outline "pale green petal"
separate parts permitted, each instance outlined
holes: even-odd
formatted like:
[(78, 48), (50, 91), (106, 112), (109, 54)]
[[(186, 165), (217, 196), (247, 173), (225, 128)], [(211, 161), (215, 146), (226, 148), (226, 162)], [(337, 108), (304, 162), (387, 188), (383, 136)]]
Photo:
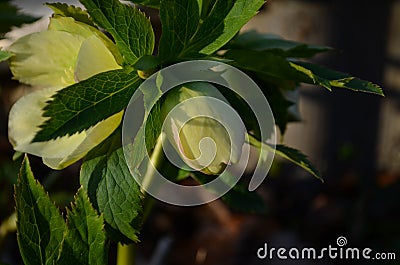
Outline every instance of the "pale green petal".
[[(43, 157), (43, 162), (48, 166), (54, 169), (61, 169), (66, 167), (70, 165), (84, 157), (91, 149), (99, 144), (109, 136), (118, 126), (122, 120), (123, 112), (120, 112), (110, 117), (105, 120), (100, 122), (93, 127), (83, 132), (84, 139), (69, 155), (64, 157), (62, 156), (55, 158)], [(58, 145), (62, 148), (62, 142)]]
[(113, 55), (110, 51), (100, 39), (96, 36), (91, 36), (84, 41), (82, 45), (78, 56), (77, 63), (75, 69), (75, 77), (77, 81), (81, 81), (86, 79), (98, 73), (111, 70), (119, 69), (121, 68), (117, 63)]
[(84, 37), (65, 32), (53, 31), (44, 31), (25, 36), (19, 39), (10, 46), (8, 50), (16, 55), (10, 59), (10, 67), (15, 79), (27, 84), (44, 87), (65, 87), (75, 83), (74, 76), (74, 69), (81, 45), (84, 40)]
[(34, 92), (20, 99), (11, 109), (9, 119), (9, 138), (15, 150), (41, 156), (45, 164), (54, 169), (61, 169), (81, 159), (93, 148), (104, 140), (117, 128), (121, 121), (123, 112), (114, 115), (100, 122), (93, 127), (71, 136), (66, 136), (44, 142), (31, 143), (40, 126), (47, 119), (42, 116), (44, 107), (53, 94), (61, 88), (74, 84), (78, 80), (83, 80), (101, 72), (121, 68), (116, 61), (114, 55), (107, 47), (116, 47), (105, 35), (96, 29), (85, 24), (76, 22), (68, 18), (64, 19), (52, 19), (51, 30), (32, 34), (18, 40), (8, 49), (17, 55), (12, 58), (10, 65), (16, 79), (29, 84), (49, 88)]
[[(237, 163), (240, 158), (245, 133), (244, 128), (233, 123), (227, 124), (228, 128), (226, 128), (218, 121), (227, 120), (228, 116), (221, 110), (225, 110), (211, 102), (206, 96), (218, 99), (228, 104), (228, 102), (215, 86), (208, 83), (200, 82), (196, 82), (183, 85), (171, 91), (167, 96), (162, 108), (163, 116), (169, 119), (165, 121), (164, 130), (169, 140), (187, 164), (193, 168), (207, 174), (218, 174), (222, 172), (228, 163)], [(178, 115), (166, 116), (178, 104), (179, 113), (183, 114), (182, 116)], [(179, 104), (191, 98), (197, 98), (196, 100), (186, 104)]]
[(123, 63), (122, 62), (122, 58), (115, 44), (101, 31), (94, 27), (81, 22), (77, 21), (70, 17), (56, 16), (58, 17), (51, 18), (48, 29), (54, 31), (62, 31), (82, 36), (86, 38), (93, 36), (97, 36), (103, 43), (107, 48), (114, 56), (119, 64)]
[(24, 152), (43, 157), (45, 164), (55, 169), (61, 169), (75, 162), (85, 156), (87, 152), (97, 145), (110, 135), (117, 127), (120, 123), (122, 118), (122, 112), (116, 114), (97, 124), (93, 127), (80, 133), (70, 136), (66, 136), (48, 141), (44, 142), (31, 142), (39, 128), (38, 126), (46, 120), (42, 116), (42, 109), (48, 99), (55, 93), (57, 89), (43, 89), (29, 94), (23, 97), (15, 103), (10, 112), (9, 119), (9, 133), (10, 141), (13, 145), (16, 151)]
[[(180, 132), (180, 137), (181, 145), (185, 155), (191, 160), (202, 157), (208, 161), (212, 160), (212, 162), (208, 164), (204, 164), (198, 161), (198, 166), (190, 162), (190, 166), (203, 168), (202, 171), (208, 174), (217, 174), (223, 171), (231, 158), (231, 141), (229, 135), (223, 126), (215, 120), (203, 117), (195, 118), (185, 123)], [(200, 140), (208, 137), (214, 140), (217, 146), (203, 144), (201, 151), (199, 147)], [(210, 156), (216, 153), (213, 159)], [(217, 152), (213, 151), (216, 146)], [(202, 156), (202, 151), (206, 154)]]
[(47, 119), (42, 117), (42, 109), (51, 96), (55, 93), (57, 89), (51, 88), (36, 91), (25, 96), (20, 99), (15, 103), (10, 111), (9, 118), (9, 138), (16, 151), (30, 153), (38, 156), (55, 157), (66, 156), (78, 147), (84, 139), (84, 134), (76, 134), (70, 137), (67, 136), (46, 142), (40, 142), (30, 143), (39, 129), (39, 126)]

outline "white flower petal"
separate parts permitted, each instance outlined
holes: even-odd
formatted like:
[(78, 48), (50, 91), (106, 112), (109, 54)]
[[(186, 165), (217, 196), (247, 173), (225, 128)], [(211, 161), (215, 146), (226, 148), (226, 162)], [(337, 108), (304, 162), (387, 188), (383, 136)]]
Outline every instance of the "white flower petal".
[[(70, 137), (63, 137), (46, 142), (38, 142), (30, 143), (39, 129), (39, 126), (47, 119), (42, 116), (43, 111), (42, 109), (51, 96), (57, 91), (57, 89), (51, 88), (33, 92), (21, 98), (15, 103), (10, 111), (9, 118), (9, 133), (10, 141), (13, 145), (15, 150), (18, 151), (29, 153), (39, 156), (54, 157), (66, 156), (74, 150), (84, 139), (84, 134), (76, 134)], [(63, 146), (59, 144), (63, 142)]]
[(16, 55), (10, 59), (10, 68), (15, 78), (24, 83), (44, 87), (65, 87), (75, 83), (74, 76), (74, 69), (81, 45), (84, 40), (82, 36), (60, 31), (43, 31), (25, 36), (19, 39), (10, 46), (8, 50)]
[(78, 82), (86, 79), (98, 73), (121, 68), (117, 63), (113, 55), (103, 42), (97, 36), (93, 35), (85, 40), (82, 44), (78, 57), (75, 69), (75, 77)]
[[(43, 162), (50, 167), (54, 169), (61, 169), (66, 167), (70, 165), (84, 157), (91, 149), (99, 144), (109, 136), (118, 126), (122, 119), (123, 113), (122, 111), (116, 114), (97, 124), (93, 127), (81, 133), (84, 135), (84, 139), (71, 153), (64, 157), (61, 156), (56, 158), (43, 157)], [(59, 146), (62, 147), (62, 143), (58, 143)]]

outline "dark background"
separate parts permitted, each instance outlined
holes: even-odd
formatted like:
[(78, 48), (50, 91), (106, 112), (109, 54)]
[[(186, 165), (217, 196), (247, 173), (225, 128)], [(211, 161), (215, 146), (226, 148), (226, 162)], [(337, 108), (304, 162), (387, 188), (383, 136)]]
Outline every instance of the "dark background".
[[(270, 176), (258, 190), (269, 208), (266, 215), (253, 215), (234, 212), (219, 200), (201, 207), (184, 208), (157, 203), (143, 230), (138, 250), (138, 265), (160, 254), (165, 254), (164, 262), (157, 264), (238, 264), (399, 264), (399, 262), (325, 260), (321, 261), (299, 261), (259, 260), (255, 252), (266, 243), (271, 247), (314, 247), (318, 249), (329, 245), (336, 246), (336, 239), (340, 236), (346, 236), (349, 247), (371, 248), (374, 252), (394, 252), (400, 260), (400, 165), (399, 151), (400, 141), (400, 93), (400, 43), (397, 37), (400, 33), (400, 1), (332, 1), (270, 0), (246, 29), (255, 28), (260, 31), (277, 33), (289, 39), (330, 46), (338, 50), (327, 55), (316, 58), (317, 62), (371, 81), (383, 87), (386, 97), (341, 90), (327, 91), (322, 88), (306, 86), (301, 89), (299, 107), (304, 122), (290, 126), (285, 140), (288, 144), (304, 151), (322, 172), (326, 182), (322, 183), (295, 166), (277, 161)], [(20, 161), (12, 162), (13, 150), (7, 139), (7, 114), (12, 103), (25, 89), (12, 80), (6, 64), (2, 64), (0, 70), (1, 89), (0, 132), (0, 223), (4, 221), (14, 210), (12, 187), (16, 180)], [(60, 205), (66, 205), (79, 185), (77, 164), (61, 172), (52, 171), (42, 165), (40, 159), (32, 157), (32, 165), (35, 176), (50, 190), (50, 195)], [(0, 260), (12, 264), (21, 264), (14, 234), (9, 234), (0, 244)], [(111, 261), (115, 257), (116, 247), (112, 244)]]

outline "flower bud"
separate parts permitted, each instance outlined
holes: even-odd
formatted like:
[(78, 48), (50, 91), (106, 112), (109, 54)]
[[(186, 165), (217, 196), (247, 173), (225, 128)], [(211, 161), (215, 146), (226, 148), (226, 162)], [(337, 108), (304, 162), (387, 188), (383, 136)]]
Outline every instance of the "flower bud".
[(228, 102), (215, 86), (204, 82), (196, 82), (182, 85), (168, 92), (162, 107), (162, 112), (165, 119), (163, 127), (168, 139), (183, 161), (192, 168), (207, 174), (221, 174), (229, 163), (237, 163), (240, 158), (245, 135), (245, 127), (234, 119), (240, 116), (230, 107)]

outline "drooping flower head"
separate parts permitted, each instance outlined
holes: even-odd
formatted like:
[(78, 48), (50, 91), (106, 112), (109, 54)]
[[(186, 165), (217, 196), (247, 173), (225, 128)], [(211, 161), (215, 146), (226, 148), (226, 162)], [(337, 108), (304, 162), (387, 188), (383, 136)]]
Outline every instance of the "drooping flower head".
[(225, 167), (231, 163), (237, 163), (240, 158), (243, 144), (245, 139), (245, 128), (238, 123), (232, 122), (231, 115), (221, 105), (229, 105), (226, 99), (215, 86), (204, 82), (196, 82), (192, 83), (188, 83), (174, 89), (168, 93), (162, 107), (163, 116), (166, 117), (164, 123), (164, 127), (167, 137), (184, 162), (191, 167), (206, 174), (217, 175), (224, 171)]

